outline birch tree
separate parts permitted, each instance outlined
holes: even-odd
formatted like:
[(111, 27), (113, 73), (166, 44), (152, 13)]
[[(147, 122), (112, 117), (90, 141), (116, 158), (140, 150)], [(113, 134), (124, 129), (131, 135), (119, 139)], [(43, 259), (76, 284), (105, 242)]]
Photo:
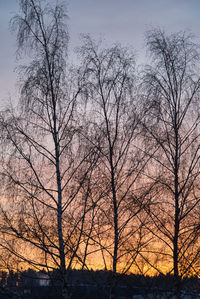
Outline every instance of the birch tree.
[(90, 173), (96, 158), (95, 153), (87, 146), (80, 142), (79, 135), (80, 128), (77, 112), (77, 97), (80, 90), (75, 85), (75, 78), (71, 70), (67, 71), (66, 60), (67, 56), (68, 36), (65, 9), (62, 5), (56, 5), (52, 7), (45, 3), (35, 0), (20, 0), (20, 14), (14, 17), (12, 24), (13, 28), (17, 30), (18, 55), (28, 54), (29, 64), (21, 68), (21, 94), (19, 104), (16, 108), (11, 108), (1, 114), (1, 138), (2, 158), (1, 170), (3, 185), (3, 192), (4, 201), (1, 206), (2, 222), (2, 243), (4, 248), (14, 255), (23, 263), (39, 268), (43, 267), (48, 270), (59, 269), (63, 298), (68, 298), (69, 294), (67, 286), (67, 270), (72, 268), (77, 263), (82, 265), (83, 261), (78, 253), (82, 239), (85, 222), (86, 214), (90, 209), (88, 201), (87, 192), (83, 192), (86, 188)]
[[(146, 172), (147, 176), (157, 182), (156, 187), (152, 194), (152, 206), (150, 215), (154, 228), (154, 233), (158, 239), (158, 244), (163, 244), (166, 249), (162, 254), (165, 254), (164, 263), (172, 261), (173, 266), (168, 271), (173, 273), (176, 279), (190, 272), (190, 269), (195, 274), (195, 261), (198, 255), (199, 233), (199, 207), (200, 203), (199, 184), (200, 167), (199, 160), (200, 156), (199, 147), (200, 134), (199, 136), (199, 90), (200, 86), (199, 71), (199, 55), (198, 48), (193, 41), (191, 36), (183, 32), (167, 35), (159, 29), (147, 32), (147, 46), (152, 58), (152, 64), (145, 69), (144, 84), (146, 91), (146, 105), (150, 109), (144, 125), (146, 132), (145, 138), (147, 143), (155, 150), (151, 166), (148, 172)], [(190, 248), (193, 248), (193, 256), (189, 256)]]
[[(115, 298), (116, 277), (116, 273), (120, 271), (120, 266), (125, 273), (134, 265), (140, 251), (145, 246), (145, 242), (140, 242), (143, 235), (138, 232), (143, 230), (139, 216), (140, 212), (146, 204), (145, 200), (137, 189), (140, 180), (142, 176), (142, 172), (148, 160), (148, 156), (139, 151), (133, 145), (138, 145), (140, 132), (139, 123), (143, 115), (139, 102), (136, 97), (137, 90), (136, 87), (135, 64), (134, 55), (128, 50), (117, 45), (106, 49), (102, 49), (100, 44), (95, 43), (90, 37), (85, 37), (83, 46), (81, 50), (82, 58), (82, 67), (84, 75), (83, 80), (84, 89), (83, 98), (86, 104), (86, 117), (88, 121), (88, 141), (99, 153), (99, 159), (94, 171), (94, 179), (97, 181), (98, 191), (96, 195), (98, 211), (96, 219), (97, 227), (93, 234), (96, 241), (100, 248), (105, 269), (111, 269), (113, 273), (113, 280), (111, 286), (111, 298)], [(110, 259), (112, 267), (109, 267)]]

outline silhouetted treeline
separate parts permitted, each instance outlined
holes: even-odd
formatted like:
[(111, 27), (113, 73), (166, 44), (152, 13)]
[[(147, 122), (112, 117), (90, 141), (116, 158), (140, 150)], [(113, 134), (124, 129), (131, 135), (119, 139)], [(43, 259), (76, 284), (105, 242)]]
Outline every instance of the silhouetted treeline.
[[(57, 298), (61, 298), (61, 285), (58, 272), (54, 271), (48, 273), (43, 270), (38, 272), (31, 269), (19, 273), (15, 273), (11, 270), (10, 273), (2, 271), (0, 275), (0, 298), (4, 299), (17, 298), (22, 298), (26, 299), (31, 298), (37, 299)], [(134, 296), (142, 296), (139, 298), (159, 298), (159, 296), (163, 296), (165, 298), (174, 292), (176, 286), (176, 282), (173, 275), (160, 275), (152, 277), (148, 276), (129, 274), (131, 275), (123, 275), (117, 274), (117, 281), (116, 298), (134, 298)], [(95, 299), (109, 298), (109, 291), (112, 280), (112, 271), (101, 271), (71, 270), (68, 277), (68, 285), (70, 297), (72, 299), (88, 298)], [(180, 281), (182, 298), (187, 295), (187, 298), (197, 298), (200, 293), (200, 280), (196, 277), (192, 277), (188, 278), (184, 278)], [(45, 287), (44, 283), (44, 278), (49, 282)]]

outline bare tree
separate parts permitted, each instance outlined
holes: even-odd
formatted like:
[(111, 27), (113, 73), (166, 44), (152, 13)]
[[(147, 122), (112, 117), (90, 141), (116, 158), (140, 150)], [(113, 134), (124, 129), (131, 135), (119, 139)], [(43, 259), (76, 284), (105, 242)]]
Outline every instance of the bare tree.
[(83, 98), (86, 104), (86, 117), (88, 120), (88, 141), (99, 153), (99, 159), (94, 171), (94, 180), (96, 180), (98, 191), (95, 196), (98, 209), (93, 231), (93, 237), (100, 248), (105, 269), (109, 269), (110, 258), (112, 264), (111, 268), (113, 272), (113, 280), (111, 288), (111, 296), (113, 299), (116, 285), (116, 274), (121, 266), (124, 272), (128, 271), (135, 262), (139, 252), (145, 243), (139, 242), (140, 237), (141, 223), (139, 220), (139, 214), (146, 204), (144, 198), (137, 188), (142, 175), (142, 172), (148, 160), (147, 155), (138, 150), (133, 144), (138, 145), (139, 141), (138, 137), (140, 133), (139, 122), (143, 116), (139, 102), (136, 101), (136, 78), (134, 69), (135, 65), (134, 56), (128, 50), (117, 45), (107, 49), (101, 49), (101, 46), (95, 43), (88, 35), (84, 40), (84, 44), (81, 50), (83, 64), (82, 66), (84, 75), (83, 80), (84, 89)]
[(68, 34), (66, 30), (66, 21), (65, 8), (61, 5), (57, 5), (53, 8), (36, 0), (20, 0), (21, 14), (16, 16), (11, 23), (17, 31), (17, 37), (19, 54), (30, 53), (30, 65), (22, 67), (22, 85), (20, 102), (18, 107), (7, 111), (1, 114), (1, 139), (2, 157), (1, 171), (4, 189), (3, 189), (5, 201), (1, 205), (1, 211), (3, 222), (1, 227), (3, 247), (17, 257), (22, 262), (39, 268), (44, 267), (48, 270), (59, 269), (62, 286), (62, 298), (68, 298), (66, 271), (77, 264), (85, 262), (79, 254), (87, 212), (91, 209), (87, 190), (88, 182), (94, 164), (96, 160), (96, 154), (91, 147), (86, 147), (79, 137), (80, 128), (77, 112), (77, 99), (80, 89), (75, 87), (75, 79), (71, 70), (67, 73), (66, 66), (66, 60), (68, 40)]
[[(199, 160), (200, 156), (199, 147), (199, 141), (200, 137), (199, 132), (199, 96), (200, 80), (198, 75), (199, 71), (199, 55), (197, 46), (193, 42), (191, 36), (181, 32), (167, 36), (164, 32), (159, 29), (147, 32), (147, 45), (153, 60), (152, 65), (146, 67), (144, 79), (144, 83), (146, 95), (146, 106), (150, 109), (144, 125), (146, 132), (145, 138), (146, 142), (146, 146), (154, 148), (154, 153), (151, 168), (145, 171), (148, 178), (156, 182), (154, 192), (152, 189), (151, 202), (152, 204), (150, 214), (154, 228), (153, 234), (157, 235), (158, 240), (158, 244), (165, 244), (165, 250), (161, 252), (165, 255), (165, 262), (173, 260), (173, 265), (169, 272), (172, 272), (177, 280), (180, 275), (185, 275), (191, 268), (193, 264), (192, 258), (188, 257), (189, 247), (196, 248), (195, 259), (198, 251), (199, 233), (199, 207), (200, 203), (199, 184), (200, 167)], [(153, 152), (149, 149), (149, 155)]]

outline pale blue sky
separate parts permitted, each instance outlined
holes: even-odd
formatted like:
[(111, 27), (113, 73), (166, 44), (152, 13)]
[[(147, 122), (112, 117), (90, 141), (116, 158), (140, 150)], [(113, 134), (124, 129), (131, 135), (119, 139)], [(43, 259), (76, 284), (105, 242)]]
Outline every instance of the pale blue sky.
[[(198, 41), (200, 36), (200, 0), (65, 0), (68, 6), (70, 41), (71, 46), (70, 51), (75, 47), (80, 45), (80, 41), (79, 37), (81, 33), (88, 33), (97, 38), (104, 38), (107, 45), (117, 41), (126, 46), (129, 45), (135, 49), (141, 62), (144, 56), (144, 36), (145, 30), (152, 26), (159, 26), (163, 28), (168, 32), (174, 32), (182, 30), (189, 30), (196, 35)], [(10, 34), (9, 29), (9, 20), (18, 10), (18, 0), (0, 0), (0, 94), (0, 99), (11, 97), (15, 97), (17, 88), (16, 85), (16, 76), (13, 69), (20, 63), (16, 61), (15, 54), (15, 36)], [(56, 0), (51, 0), (51, 2), (56, 2)]]

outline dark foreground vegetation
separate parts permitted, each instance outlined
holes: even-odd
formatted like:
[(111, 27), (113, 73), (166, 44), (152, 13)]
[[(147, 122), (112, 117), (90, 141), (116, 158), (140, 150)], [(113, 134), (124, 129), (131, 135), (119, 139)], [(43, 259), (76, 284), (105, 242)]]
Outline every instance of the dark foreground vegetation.
[[(21, 298), (25, 299), (39, 299), (62, 298), (62, 290), (58, 271), (53, 271), (48, 273), (43, 270), (38, 272), (30, 269), (19, 273), (9, 272), (11, 273), (1, 272), (0, 285), (0, 299), (7, 299)], [(131, 275), (117, 275), (116, 299), (149, 298), (173, 298), (176, 291), (176, 282), (173, 275), (161, 275), (152, 277), (148, 276), (129, 274)], [(73, 269), (67, 279), (68, 283), (68, 291), (71, 299), (107, 299), (110, 295), (110, 286), (112, 279), (112, 271), (96, 271), (74, 270)], [(200, 298), (200, 280), (196, 277), (191, 277), (180, 280), (180, 298)]]

